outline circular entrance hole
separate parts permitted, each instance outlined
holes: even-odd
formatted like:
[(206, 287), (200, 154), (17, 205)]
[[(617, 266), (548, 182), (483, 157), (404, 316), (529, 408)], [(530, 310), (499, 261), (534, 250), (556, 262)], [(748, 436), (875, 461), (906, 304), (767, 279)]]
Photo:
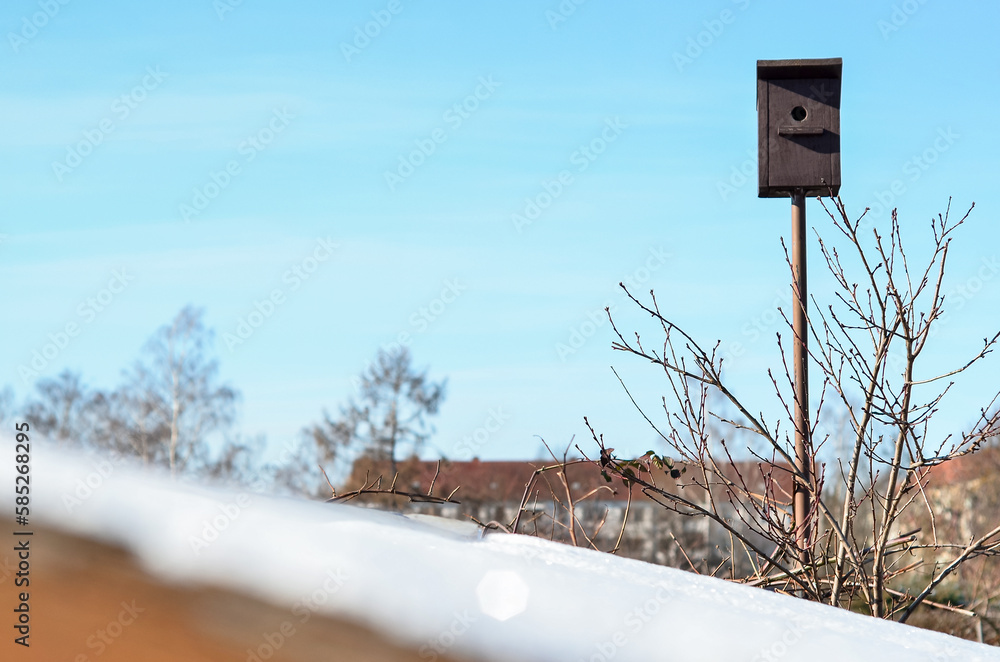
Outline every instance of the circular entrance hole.
[(791, 116), (794, 120), (799, 122), (803, 121), (807, 117), (807, 113), (805, 108), (801, 106), (795, 106), (791, 111)]

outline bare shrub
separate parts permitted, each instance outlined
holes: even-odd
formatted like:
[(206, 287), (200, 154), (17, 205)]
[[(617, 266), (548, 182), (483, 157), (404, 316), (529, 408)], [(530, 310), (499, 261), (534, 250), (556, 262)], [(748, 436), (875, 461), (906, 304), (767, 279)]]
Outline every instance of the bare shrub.
[[(665, 419), (656, 421), (626, 392), (669, 450), (661, 456), (651, 452), (636, 460), (617, 457), (602, 435), (591, 429), (601, 457), (595, 460), (609, 477), (621, 480), (673, 511), (712, 522), (730, 537), (729, 558), (745, 557), (752, 571), (737, 576), (731, 563), (731, 579), (905, 622), (921, 604), (931, 604), (935, 589), (972, 559), (995, 556), (1000, 545), (1000, 530), (995, 519), (961, 540), (945, 540), (934, 527), (916, 526), (907, 514), (923, 509), (933, 519), (935, 503), (926, 496), (934, 469), (979, 450), (1000, 426), (996, 394), (983, 404), (971, 429), (957, 437), (932, 430), (929, 425), (956, 376), (991, 353), (1000, 335), (984, 338), (982, 347), (962, 363), (941, 373), (928, 374), (923, 354), (945, 314), (945, 268), (953, 233), (967, 219), (972, 208), (958, 221), (950, 219), (950, 210), (932, 219), (929, 255), (917, 262), (904, 248), (904, 237), (895, 210), (888, 228), (862, 232), (862, 218), (851, 221), (839, 197), (827, 211), (832, 239), (815, 238), (835, 287), (834, 301), (822, 306), (814, 299), (807, 325), (812, 347), (808, 360), (823, 382), (818, 407), (811, 413), (807, 471), (798, 469), (794, 457), (794, 385), (790, 343), (798, 342), (788, 316), (782, 313), (792, 341), (776, 334), (784, 365), (767, 375), (782, 410), (773, 423), (761, 412), (753, 412), (725, 378), (719, 343), (707, 348), (664, 315), (653, 292), (643, 300), (622, 286), (629, 299), (654, 322), (662, 338), (650, 346), (637, 332), (626, 337), (608, 312), (617, 340), (612, 347), (655, 365), (666, 377), (670, 392), (662, 399)], [(846, 417), (847, 454), (828, 467), (818, 460), (826, 436), (815, 443), (818, 426), (829, 418), (828, 400)], [(753, 462), (737, 462), (727, 439), (746, 431), (759, 440)], [(805, 490), (811, 505), (806, 522), (795, 523), (792, 511), (793, 485)], [(914, 554), (919, 550), (932, 550), (938, 560), (918, 584), (913, 583), (925, 562)], [(721, 413), (709, 405), (711, 395), (719, 396), (734, 413)], [(679, 481), (664, 480), (663, 466), (685, 471)], [(709, 428), (720, 424), (727, 430), (720, 440)], [(808, 539), (796, 535), (800, 527), (808, 527)]]

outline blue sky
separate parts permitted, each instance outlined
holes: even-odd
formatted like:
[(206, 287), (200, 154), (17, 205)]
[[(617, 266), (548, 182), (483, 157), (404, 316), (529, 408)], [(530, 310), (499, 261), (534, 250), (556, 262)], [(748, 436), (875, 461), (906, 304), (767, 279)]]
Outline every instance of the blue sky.
[[(609, 368), (613, 364), (642, 399), (654, 406), (665, 385), (653, 369), (612, 351), (610, 326), (591, 322), (609, 304), (624, 330), (644, 324), (616, 287), (628, 277), (643, 291), (654, 288), (664, 309), (702, 340), (743, 343), (745, 353), (731, 361), (730, 374), (755, 408), (777, 417), (765, 370), (776, 362), (774, 311), (789, 287), (779, 237), (788, 236), (788, 201), (756, 198), (755, 60), (841, 56), (845, 60), (842, 110), (843, 198), (854, 215), (870, 205), (877, 224), (897, 205), (906, 231), (925, 238), (929, 219), (953, 196), (955, 210), (977, 207), (951, 252), (950, 284), (961, 301), (927, 367), (960, 363), (999, 324), (997, 191), (998, 6), (924, 1), (820, 3), (760, 2), (427, 2), (382, 0), (346, 3), (201, 0), (161, 3), (10, 0), (0, 12), (6, 42), (0, 55), (2, 132), (0, 277), (4, 314), (0, 379), (23, 397), (34, 383), (19, 370), (69, 323), (81, 331), (38, 373), (44, 378), (70, 367), (95, 386), (112, 387), (152, 332), (189, 303), (203, 308), (216, 336), (222, 376), (244, 393), (240, 429), (280, 445), (352, 395), (351, 381), (377, 352), (404, 334), (417, 364), (450, 384), (433, 443), (449, 456), (479, 430), (475, 449), (482, 458), (534, 457), (541, 437), (557, 446), (586, 439), (584, 414), (621, 450), (645, 451), (653, 439)], [(995, 360), (969, 373), (942, 409), (943, 433), (962, 426), (997, 385)], [(259, 305), (269, 313), (242, 343), (225, 342)], [(512, 221), (546, 190), (554, 199), (529, 225)], [(818, 252), (811, 246), (811, 279), (818, 297), (825, 291)], [(809, 201), (809, 223), (825, 234), (830, 225), (817, 201)], [(480, 429), (499, 413), (505, 422), (487, 435)]]

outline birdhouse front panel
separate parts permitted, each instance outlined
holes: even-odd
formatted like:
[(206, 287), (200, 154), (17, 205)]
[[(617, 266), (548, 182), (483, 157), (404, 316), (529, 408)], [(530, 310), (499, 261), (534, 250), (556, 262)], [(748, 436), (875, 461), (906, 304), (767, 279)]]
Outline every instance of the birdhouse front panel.
[[(839, 60), (758, 61), (759, 160), (759, 197), (786, 197), (798, 189), (809, 195), (837, 195), (840, 184), (840, 86)], [(829, 76), (834, 71), (838, 77)]]

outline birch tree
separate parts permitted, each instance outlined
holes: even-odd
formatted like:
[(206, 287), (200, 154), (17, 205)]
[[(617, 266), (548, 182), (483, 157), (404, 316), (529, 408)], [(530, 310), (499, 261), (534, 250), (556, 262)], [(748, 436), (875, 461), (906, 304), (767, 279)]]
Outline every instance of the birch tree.
[(166, 466), (173, 476), (206, 457), (209, 436), (224, 432), (233, 424), (238, 393), (230, 386), (218, 383), (218, 362), (210, 354), (212, 334), (202, 323), (202, 311), (187, 305), (172, 321), (158, 330), (145, 345), (142, 357), (125, 373), (125, 384), (110, 396), (109, 408), (117, 422), (116, 434), (126, 436), (125, 442), (145, 463)]

